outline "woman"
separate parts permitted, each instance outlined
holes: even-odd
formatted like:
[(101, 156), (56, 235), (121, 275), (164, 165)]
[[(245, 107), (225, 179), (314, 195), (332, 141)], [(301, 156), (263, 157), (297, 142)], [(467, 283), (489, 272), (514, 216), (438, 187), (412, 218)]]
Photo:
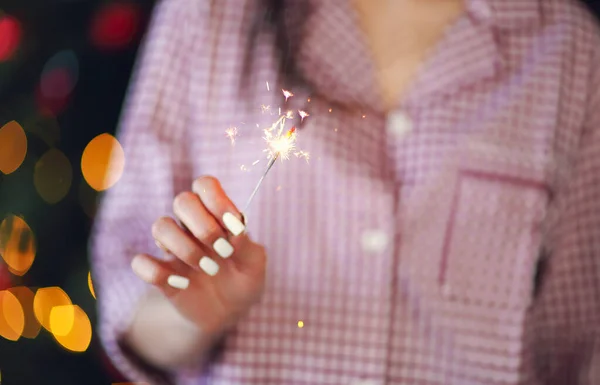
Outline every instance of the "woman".
[[(345, 1), (165, 0), (158, 6), (119, 134), (128, 162), (122, 179), (105, 197), (94, 237), (95, 274), (100, 290), (100, 335), (116, 366), (137, 382), (185, 384), (592, 384), (599, 380), (594, 370), (600, 355), (600, 93), (600, 40), (597, 27), (581, 6), (566, 0)], [(263, 129), (277, 119), (277, 108), (293, 111), (298, 128), (297, 147), (305, 152), (275, 164), (243, 218), (241, 209), (265, 169)]]

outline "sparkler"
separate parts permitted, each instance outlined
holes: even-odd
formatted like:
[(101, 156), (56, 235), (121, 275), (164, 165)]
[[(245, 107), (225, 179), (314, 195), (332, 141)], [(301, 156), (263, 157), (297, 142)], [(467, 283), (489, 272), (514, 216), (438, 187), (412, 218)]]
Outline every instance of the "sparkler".
[[(279, 110), (279, 118), (269, 127), (263, 130), (264, 136), (263, 138), (268, 146), (264, 151), (267, 155), (268, 162), (262, 175), (247, 201), (245, 206), (242, 212), (246, 212), (270, 170), (278, 159), (284, 160), (289, 158), (291, 153), (298, 157), (303, 157), (308, 161), (309, 157), (309, 153), (300, 150), (296, 151), (296, 139), (297, 135), (295, 127), (291, 127), (289, 130), (285, 130), (286, 121), (294, 118), (294, 112), (290, 110), (281, 115), (281, 107)], [(226, 131), (228, 137), (234, 142), (234, 139), (237, 134), (237, 128), (234, 132), (230, 132), (231, 128)], [(293, 96), (292, 92), (285, 90), (281, 90), (284, 96), (286, 101)], [(302, 121), (310, 115), (304, 111), (298, 111)], [(263, 105), (261, 107), (263, 113), (270, 112), (270, 107)], [(257, 164), (258, 160), (252, 164)]]

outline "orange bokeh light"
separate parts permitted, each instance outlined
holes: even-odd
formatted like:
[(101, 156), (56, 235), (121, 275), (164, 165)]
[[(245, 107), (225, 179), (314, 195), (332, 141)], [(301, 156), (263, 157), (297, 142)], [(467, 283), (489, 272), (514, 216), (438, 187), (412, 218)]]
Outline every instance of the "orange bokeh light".
[(41, 288), (37, 290), (34, 297), (33, 306), (34, 313), (36, 318), (43, 328), (51, 332), (51, 327), (50, 318), (52, 309), (57, 306), (62, 306), (73, 305), (68, 295), (59, 287), (49, 287), (47, 288)]
[(73, 328), (75, 320), (75, 311), (74, 305), (64, 305), (62, 306), (55, 306), (51, 309), (50, 314), (49, 320), (50, 326), (50, 332), (56, 337), (61, 337), (68, 336), (71, 332)]
[(6, 289), (0, 292), (0, 336), (12, 341), (17, 341), (22, 335), (24, 329), (25, 321), (24, 313), (21, 304), (16, 296)]
[(39, 323), (36, 318), (33, 311), (33, 306), (34, 294), (32, 290), (27, 287), (21, 286), (19, 287), (11, 287), (9, 290), (19, 301), (23, 310), (24, 318), (24, 328), (22, 334), (23, 337), (33, 339), (37, 337), (41, 328)]
[(91, 276), (91, 272), (89, 272), (88, 275), (88, 284), (91, 295), (96, 299), (96, 297), (92, 281)]
[(82, 156), (81, 165), (83, 175), (86, 181), (91, 187), (97, 191), (103, 191), (113, 186), (121, 177), (124, 169), (125, 161), (125, 155), (123, 149), (117, 139), (111, 135), (105, 133), (96, 137), (89, 142), (84, 151)]
[(53, 333), (54, 337), (58, 343), (67, 349), (74, 352), (82, 352), (86, 351), (90, 344), (92, 335), (91, 323), (86, 313), (78, 305), (67, 305), (54, 307), (51, 312), (50, 319), (50, 323), (56, 327), (51, 330), (56, 329), (56, 333)]
[(24, 160), (27, 152), (27, 139), (24, 129), (15, 121), (11, 121), (0, 128), (0, 173), (9, 174), (17, 170)]
[(36, 250), (36, 245), (33, 232), (24, 219), (14, 215), (8, 215), (0, 224), (0, 254), (6, 263), (10, 272), (16, 275), (22, 276), (29, 270), (35, 258)]

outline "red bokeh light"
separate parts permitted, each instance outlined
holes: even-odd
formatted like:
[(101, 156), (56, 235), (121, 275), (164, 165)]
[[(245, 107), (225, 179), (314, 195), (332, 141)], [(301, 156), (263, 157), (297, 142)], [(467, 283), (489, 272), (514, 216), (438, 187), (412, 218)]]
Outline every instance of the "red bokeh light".
[(128, 46), (133, 40), (136, 35), (139, 26), (140, 14), (140, 10), (136, 5), (127, 3), (115, 3), (107, 6), (100, 10), (95, 16), (92, 22), (91, 33), (92, 43), (98, 48), (106, 50), (117, 50)]
[(21, 38), (21, 30), (20, 23), (15, 18), (8, 16), (0, 16), (0, 62), (9, 60), (15, 52), (19, 45)]
[(4, 290), (9, 288), (12, 284), (11, 283), (11, 279), (10, 274), (7, 268), (4, 264), (0, 264), (0, 290)]

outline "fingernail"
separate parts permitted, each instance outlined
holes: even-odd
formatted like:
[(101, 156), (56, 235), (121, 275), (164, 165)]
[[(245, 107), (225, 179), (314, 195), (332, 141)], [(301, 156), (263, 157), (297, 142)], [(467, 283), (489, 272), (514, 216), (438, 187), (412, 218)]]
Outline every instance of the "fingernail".
[(215, 276), (219, 270), (219, 266), (218, 265), (215, 261), (210, 258), (205, 256), (200, 260), (199, 265), (202, 270), (207, 274), (211, 276)]
[(174, 288), (183, 290), (187, 288), (189, 285), (189, 279), (184, 277), (175, 275), (172, 275), (168, 277), (167, 281), (168, 285)]
[(245, 226), (244, 225), (236, 216), (231, 213), (228, 212), (223, 215), (223, 221), (226, 227), (234, 236), (238, 236), (240, 234), (245, 230)]
[(148, 283), (152, 283), (154, 281), (156, 273), (155, 267), (152, 262), (143, 257), (137, 256), (133, 258), (131, 263), (131, 267), (133, 271), (139, 278)]
[(161, 250), (166, 253), (169, 253), (168, 249), (162, 245), (159, 241), (155, 240), (155, 243), (157, 247)]
[(228, 241), (223, 238), (219, 238), (214, 242), (213, 247), (216, 253), (223, 258), (227, 258), (231, 256), (234, 251), (233, 247), (232, 246)]

